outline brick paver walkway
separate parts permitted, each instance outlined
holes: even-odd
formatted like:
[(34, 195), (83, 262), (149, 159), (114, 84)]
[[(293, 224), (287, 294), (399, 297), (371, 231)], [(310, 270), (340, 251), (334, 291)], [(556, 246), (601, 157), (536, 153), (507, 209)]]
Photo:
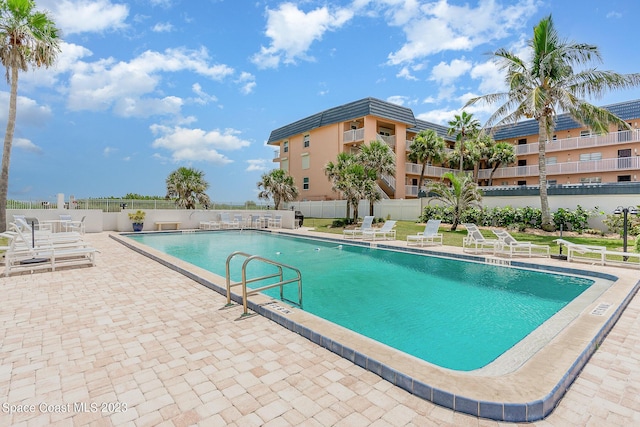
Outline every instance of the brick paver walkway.
[[(87, 235), (87, 239), (100, 250), (97, 267), (0, 278), (0, 425), (24, 426), (122, 426), (184, 426), (188, 425), (273, 426), (495, 426), (508, 424), (479, 419), (447, 410), (415, 397), (355, 365), (258, 315), (237, 321), (241, 308), (223, 309), (225, 298), (111, 240), (106, 233)], [(637, 296), (554, 412), (547, 419), (534, 424), (542, 426), (640, 426), (640, 300)]]

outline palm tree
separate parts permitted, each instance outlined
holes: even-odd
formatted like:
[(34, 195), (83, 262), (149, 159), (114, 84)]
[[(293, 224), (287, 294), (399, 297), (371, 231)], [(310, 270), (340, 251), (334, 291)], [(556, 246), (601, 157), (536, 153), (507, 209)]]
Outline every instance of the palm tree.
[(209, 184), (204, 179), (204, 173), (194, 168), (181, 167), (171, 173), (166, 180), (167, 191), (166, 198), (168, 199), (175, 198), (176, 207), (187, 209), (195, 209), (198, 203), (207, 206), (211, 204), (210, 197), (204, 192), (209, 188)]
[(43, 67), (47, 68), (54, 63), (60, 50), (59, 45), (59, 31), (46, 12), (35, 12), (35, 0), (0, 0), (0, 59), (6, 70), (6, 79), (10, 86), (9, 111), (3, 149), (2, 162), (0, 174), (0, 231), (4, 232), (6, 228), (6, 213), (10, 159), (16, 120), (18, 79), (19, 71), (27, 71), (30, 66), (37, 68)]
[(289, 202), (295, 200), (298, 196), (298, 189), (295, 184), (293, 178), (282, 169), (275, 169), (270, 172), (262, 175), (261, 181), (257, 183), (258, 188), (262, 189), (258, 195), (259, 199), (268, 199), (273, 198), (274, 204), (274, 209), (278, 210), (281, 202)]
[[(342, 192), (344, 197), (349, 183), (346, 180), (346, 170), (350, 164), (356, 162), (353, 154), (342, 152), (337, 155), (336, 163), (329, 161), (325, 166), (324, 169), (325, 174), (332, 184), (332, 190), (338, 192)], [(345, 219), (350, 217), (350, 200), (346, 197), (347, 202)]]
[(480, 166), (483, 161), (487, 161), (489, 157), (492, 148), (496, 143), (490, 135), (483, 131), (479, 131), (470, 138), (468, 148), (468, 157), (473, 166), (473, 179), (477, 184), (479, 180), (478, 178)]
[(420, 176), (418, 183), (418, 191), (421, 190), (424, 178), (426, 167), (428, 163), (440, 163), (444, 160), (445, 146), (444, 139), (438, 135), (434, 130), (430, 129), (428, 130), (424, 130), (418, 133), (409, 147), (408, 159), (412, 162), (422, 165)]
[[(357, 156), (357, 161), (363, 164), (366, 170), (371, 172), (374, 181), (381, 179), (385, 175), (393, 175), (395, 172), (395, 158), (393, 153), (389, 146), (385, 143), (380, 141), (374, 140), (367, 145), (363, 145)], [(376, 186), (372, 183), (370, 191), (367, 192), (370, 197), (366, 197), (370, 203), (370, 215), (373, 215), (374, 207), (374, 203), (382, 198), (381, 197)], [(374, 192), (378, 193), (378, 197), (373, 195)]]
[(600, 71), (594, 68), (588, 68), (582, 71), (575, 72), (574, 67), (596, 60), (602, 61), (597, 46), (561, 40), (550, 15), (541, 20), (534, 28), (533, 37), (530, 41), (531, 59), (527, 61), (504, 49), (498, 50), (492, 54), (502, 69), (506, 71), (505, 81), (508, 88), (507, 92), (490, 94), (474, 98), (468, 101), (466, 107), (481, 100), (488, 103), (503, 102), (488, 120), (486, 126), (513, 124), (523, 119), (534, 119), (538, 121), (539, 133), (539, 178), (542, 219), (542, 228), (546, 230), (554, 230), (555, 226), (551, 217), (547, 195), (546, 142), (552, 140), (558, 114), (567, 113), (575, 120), (597, 133), (606, 133), (612, 124), (622, 129), (630, 129), (628, 124), (605, 109), (597, 107), (585, 101), (585, 97), (601, 97), (606, 90), (631, 88), (640, 84), (640, 73), (622, 75), (611, 71)]
[(441, 202), (445, 205), (453, 208), (453, 215), (451, 231), (455, 231), (462, 215), (466, 209), (473, 207), (479, 207), (482, 199), (482, 193), (476, 184), (468, 174), (462, 173), (455, 174), (451, 172), (447, 172), (441, 177), (450, 181), (451, 187), (443, 182), (432, 182), (428, 187), (428, 192), (432, 195), (433, 199)]
[(493, 166), (490, 174), (489, 181), (489, 186), (491, 186), (494, 173), (503, 164), (507, 165), (516, 162), (517, 158), (515, 153), (515, 149), (513, 145), (507, 142), (499, 142), (494, 145), (491, 148), (488, 160), (489, 165)]
[(455, 135), (456, 139), (456, 148), (460, 155), (459, 164), (459, 171), (463, 173), (464, 167), (464, 153), (467, 146), (466, 141), (475, 134), (480, 131), (481, 127), (480, 122), (474, 118), (472, 114), (462, 111), (461, 115), (455, 115), (453, 120), (448, 122), (449, 126), (448, 135), (450, 136)]

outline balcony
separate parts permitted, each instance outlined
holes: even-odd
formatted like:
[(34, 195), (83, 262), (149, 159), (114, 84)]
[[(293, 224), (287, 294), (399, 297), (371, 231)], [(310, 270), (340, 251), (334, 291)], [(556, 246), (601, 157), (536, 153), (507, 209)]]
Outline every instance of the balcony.
[[(596, 135), (570, 138), (554, 140), (547, 143), (546, 148), (546, 152), (551, 152), (580, 149), (636, 142), (640, 141), (640, 129), (609, 133), (605, 135)], [(515, 145), (517, 156), (536, 154), (539, 152), (539, 142), (529, 144)]]
[[(626, 171), (640, 170), (640, 157), (630, 157), (612, 158), (600, 160), (559, 163), (547, 165), (547, 176), (573, 174)], [(533, 176), (539, 176), (539, 169), (537, 164), (533, 165), (512, 167), (502, 167), (497, 169), (492, 179), (505, 178), (511, 178)], [(481, 169), (478, 175), (478, 179), (489, 179), (491, 173), (491, 169)]]
[(343, 142), (344, 144), (357, 142), (364, 141), (364, 136), (365, 130), (364, 128), (360, 128), (358, 129), (354, 129), (346, 131), (343, 134)]
[[(441, 177), (444, 173), (449, 172), (457, 173), (457, 169), (452, 169), (428, 165), (425, 169), (424, 176), (427, 177)], [(413, 163), (406, 163), (405, 165), (406, 175), (420, 175), (422, 169), (422, 165)]]

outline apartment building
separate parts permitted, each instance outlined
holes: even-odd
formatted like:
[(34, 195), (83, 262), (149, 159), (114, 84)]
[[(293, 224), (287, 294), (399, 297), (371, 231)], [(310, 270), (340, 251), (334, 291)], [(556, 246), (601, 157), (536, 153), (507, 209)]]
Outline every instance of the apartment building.
[[(272, 131), (267, 143), (279, 148), (273, 160), (293, 177), (298, 187), (301, 200), (326, 200), (339, 199), (340, 195), (332, 191), (330, 183), (324, 173), (324, 166), (330, 161), (335, 161), (339, 152), (357, 152), (360, 146), (374, 140), (385, 141), (394, 152), (396, 163), (396, 175), (383, 177), (379, 184), (386, 197), (398, 199), (416, 198), (419, 191), (417, 184), (422, 166), (408, 161), (407, 154), (413, 138), (422, 130), (432, 129), (445, 139), (450, 150), (455, 142), (447, 133), (448, 127), (416, 119), (411, 109), (374, 98), (366, 98), (320, 112)], [(610, 129), (607, 135), (596, 135), (566, 115), (559, 116), (552, 141), (547, 142), (547, 177), (550, 185), (615, 183), (620, 182), (637, 182), (640, 174), (640, 99), (606, 106), (604, 107), (631, 125), (631, 130)], [(493, 175), (493, 186), (507, 188), (515, 186), (538, 185), (538, 124), (534, 119), (496, 130), (493, 136), (496, 141), (506, 141), (514, 145), (517, 156), (517, 164), (501, 166)], [(425, 179), (438, 180), (446, 171), (456, 171), (443, 165), (427, 165)], [(488, 185), (491, 170), (486, 164), (478, 172), (479, 185)]]

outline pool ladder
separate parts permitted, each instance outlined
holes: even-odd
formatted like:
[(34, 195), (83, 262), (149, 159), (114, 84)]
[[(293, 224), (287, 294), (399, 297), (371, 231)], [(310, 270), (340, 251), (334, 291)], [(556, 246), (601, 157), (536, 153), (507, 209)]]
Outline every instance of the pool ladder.
[[(257, 255), (253, 255), (240, 251), (236, 251), (228, 256), (226, 262), (226, 276), (227, 306), (231, 305), (231, 287), (241, 285), (242, 287), (243, 316), (248, 315), (247, 296), (275, 287), (280, 287), (280, 300), (289, 302), (302, 308), (302, 284), (301, 273), (297, 268), (268, 259)], [(257, 261), (276, 266), (279, 272), (263, 276), (247, 279), (246, 270), (248, 264), (253, 261)], [(242, 278), (240, 282), (232, 283), (230, 277), (230, 261), (237, 256), (241, 256), (246, 258), (242, 265), (241, 276)], [(283, 291), (283, 285), (298, 282), (298, 303), (284, 298)], [(247, 290), (247, 284), (268, 279), (278, 277), (280, 281), (251, 290)], [(285, 280), (282, 271), (286, 269), (294, 272), (297, 277)]]

